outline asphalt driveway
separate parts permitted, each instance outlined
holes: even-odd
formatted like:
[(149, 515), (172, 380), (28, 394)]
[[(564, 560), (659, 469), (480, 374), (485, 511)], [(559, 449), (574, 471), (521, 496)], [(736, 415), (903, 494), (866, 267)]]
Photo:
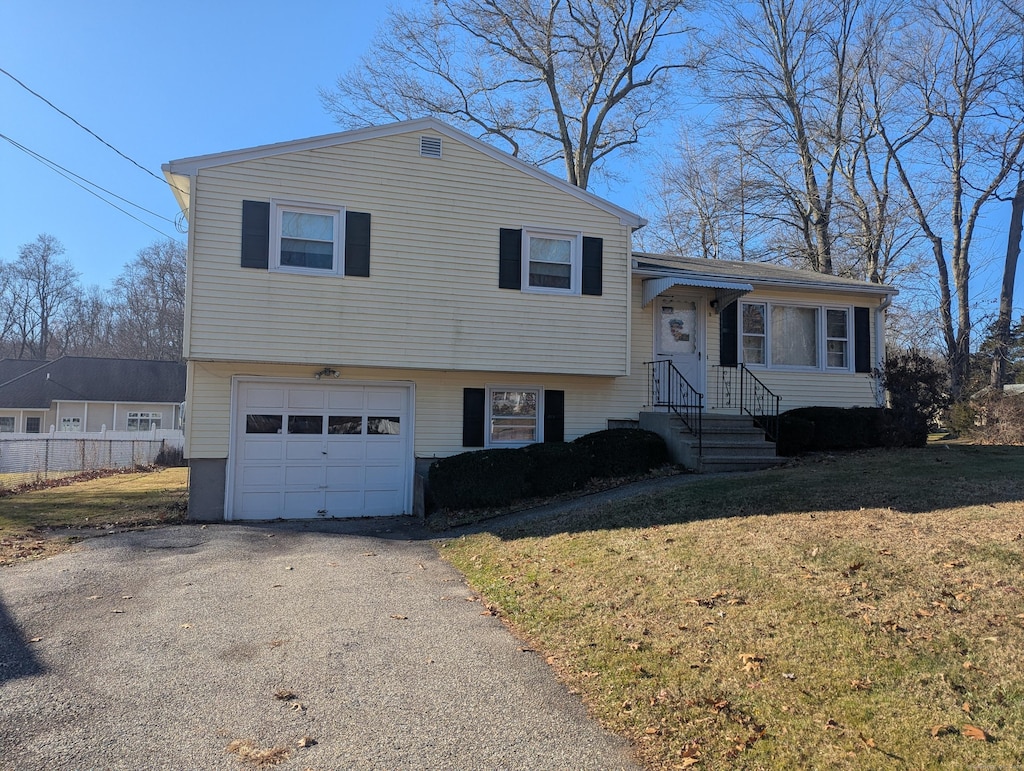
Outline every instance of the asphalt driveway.
[(539, 655), (528, 650), (476, 601), (458, 573), (438, 559), (434, 545), (413, 526), (393, 519), (331, 524), (183, 526), (90, 539), (66, 554), (0, 571), (0, 769), (236, 769), (250, 767), (226, 749), (234, 740), (247, 740), (254, 751), (285, 747), (291, 753), (280, 769), (637, 769), (626, 744), (589, 721), (579, 701), (560, 685)]

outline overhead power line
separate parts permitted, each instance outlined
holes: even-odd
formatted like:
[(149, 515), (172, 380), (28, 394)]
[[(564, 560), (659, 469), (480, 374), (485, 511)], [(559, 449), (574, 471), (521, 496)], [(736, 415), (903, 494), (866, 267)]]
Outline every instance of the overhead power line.
[(93, 188), (100, 190), (127, 204), (167, 222), (178, 227), (176, 222), (129, 200), (69, 170), (1, 133), (0, 138), (67, 179), (71, 182), (124, 214), (167, 238), (178, 240), (143, 220), (99, 194)]
[[(31, 88), (9, 72), (0, 67), (1, 72), (31, 94), (71, 121), (117, 154), (137, 167), (141, 170), (166, 185), (167, 180), (157, 175), (152, 171), (124, 153), (90, 129), (42, 95)], [(172, 184), (173, 187), (183, 193), (179, 188)]]

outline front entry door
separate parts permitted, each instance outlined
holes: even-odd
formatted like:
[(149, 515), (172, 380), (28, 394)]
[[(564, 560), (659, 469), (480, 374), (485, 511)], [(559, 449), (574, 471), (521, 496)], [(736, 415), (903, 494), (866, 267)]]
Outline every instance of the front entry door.
[(703, 301), (699, 296), (677, 295), (661, 295), (655, 299), (655, 359), (670, 359), (689, 384), (700, 393), (704, 394), (704, 369), (703, 356), (704, 350)]

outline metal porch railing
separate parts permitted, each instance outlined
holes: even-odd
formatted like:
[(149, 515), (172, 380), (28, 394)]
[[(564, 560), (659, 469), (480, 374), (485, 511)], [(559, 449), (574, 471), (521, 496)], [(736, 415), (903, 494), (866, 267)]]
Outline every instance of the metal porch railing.
[(764, 385), (744, 364), (740, 363), (734, 367), (715, 365), (709, 366), (712, 404), (714, 408), (726, 410), (731, 409), (752, 417), (765, 432), (766, 438), (773, 442), (778, 440), (779, 413), (781, 398)]
[(698, 455), (703, 455), (702, 420), (704, 396), (690, 384), (674, 365), (672, 361), (665, 359), (645, 363), (648, 368), (650, 405), (654, 407), (664, 408), (679, 417), (687, 429), (698, 439)]

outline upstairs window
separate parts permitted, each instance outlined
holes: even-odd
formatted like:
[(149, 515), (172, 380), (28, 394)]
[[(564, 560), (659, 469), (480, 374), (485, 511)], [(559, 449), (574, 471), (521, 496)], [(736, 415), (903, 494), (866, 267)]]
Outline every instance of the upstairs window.
[(344, 209), (332, 208), (277, 201), (271, 201), (272, 242), (271, 260), (273, 269), (280, 271), (319, 274), (338, 274), (343, 260), (341, 245), (344, 241)]
[(7, 417), (0, 417), (0, 433), (15, 433), (15, 419), (12, 415)]
[(63, 432), (82, 432), (82, 418), (77, 416), (75, 417), (62, 417), (60, 429)]
[(581, 234), (557, 231), (546, 231), (523, 229), (522, 286), (529, 291), (580, 294), (580, 276)]

